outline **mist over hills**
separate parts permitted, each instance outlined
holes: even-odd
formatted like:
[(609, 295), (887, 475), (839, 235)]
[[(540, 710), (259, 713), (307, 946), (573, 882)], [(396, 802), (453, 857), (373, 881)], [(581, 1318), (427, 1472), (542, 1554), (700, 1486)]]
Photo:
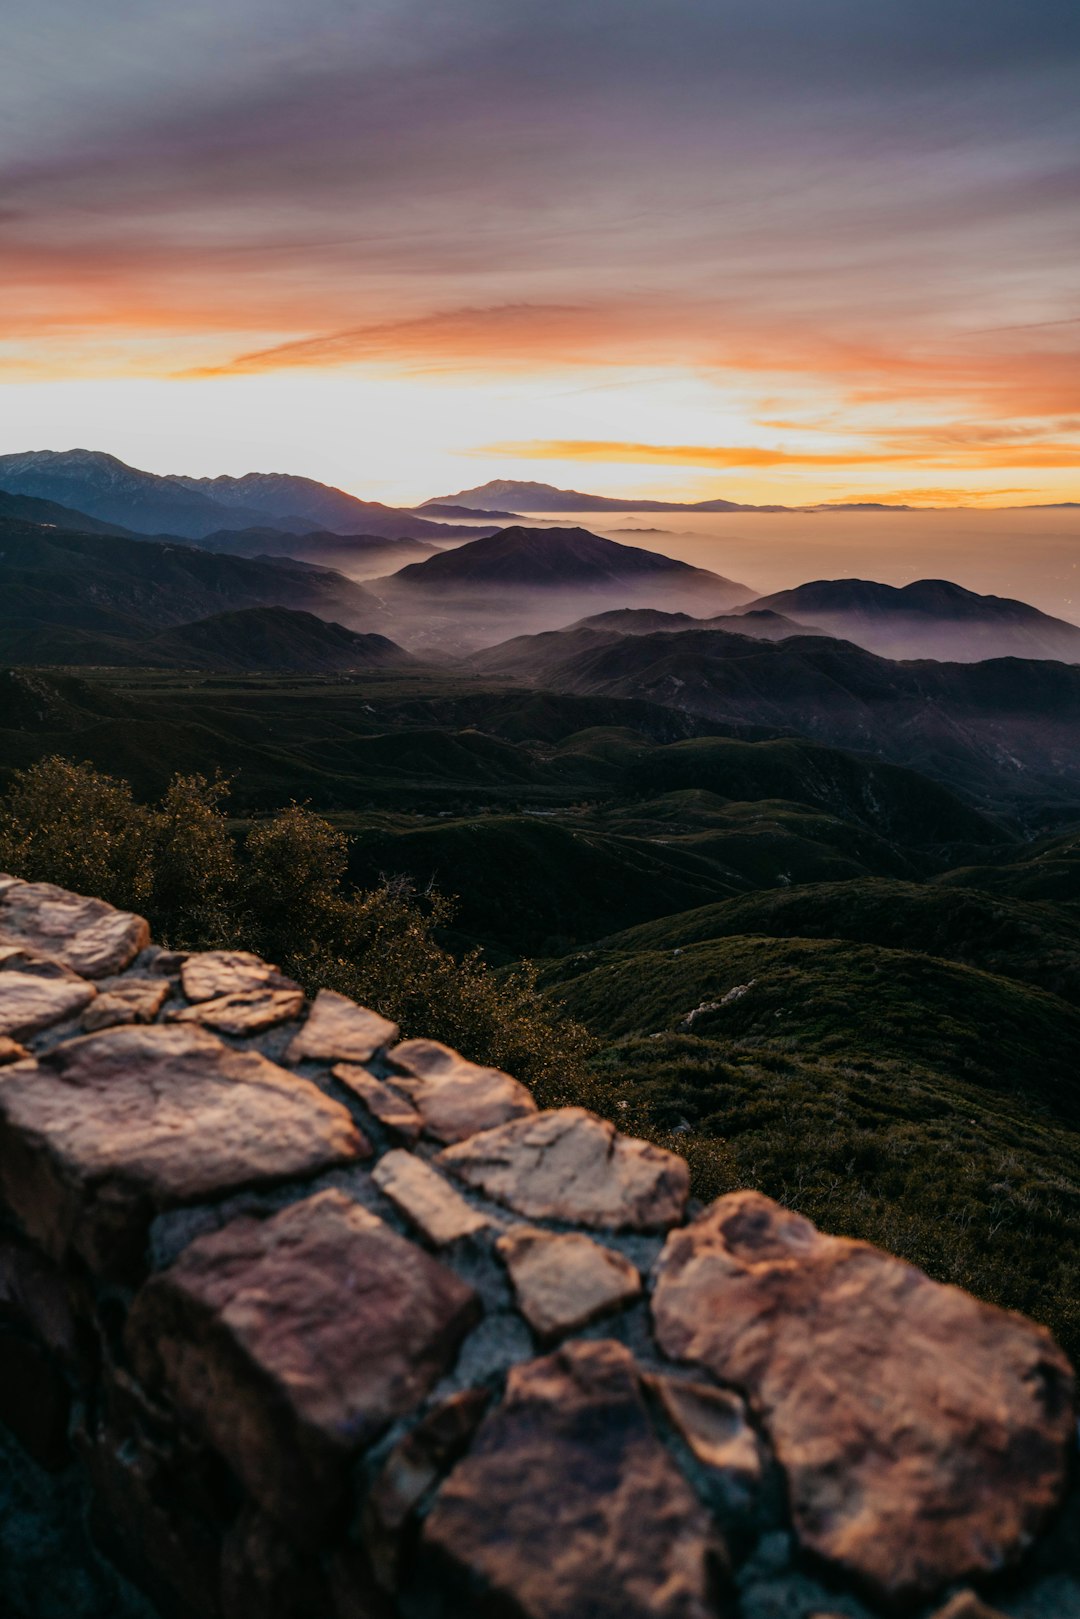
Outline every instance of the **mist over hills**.
[(102, 661), (99, 647), (86, 642), (86, 637), (114, 636), (126, 641), (144, 639), (156, 630), (207, 617), (225, 610), (261, 606), (295, 607), (359, 630), (383, 628), (384, 615), (378, 601), (353, 581), (331, 571), (280, 557), (263, 561), (208, 552), (196, 546), (42, 528), (12, 521), (0, 521), (0, 655), (13, 662)]
[(957, 663), (1007, 656), (1080, 662), (1080, 627), (1050, 616), (1019, 600), (978, 594), (947, 580), (924, 579), (900, 588), (863, 579), (814, 581), (755, 600), (752, 608), (775, 610), (892, 658), (943, 658)]
[(577, 615), (583, 606), (609, 607), (648, 603), (676, 609), (695, 607), (713, 611), (746, 600), (753, 594), (748, 587), (668, 557), (602, 537), (580, 528), (529, 528), (513, 526), (403, 568), (396, 574), (372, 581), (370, 586), (386, 603), (406, 644), (422, 647), (439, 644), (447, 651), (466, 651), (520, 631), (548, 628)]
[(258, 558), (285, 557), (336, 570), (350, 578), (361, 580), (374, 577), (436, 554), (436, 548), (420, 539), (393, 538), (364, 534), (339, 534), (324, 530), (294, 535), (270, 528), (258, 527), (238, 530), (223, 530), (200, 538), (197, 543), (201, 548), (221, 553)]

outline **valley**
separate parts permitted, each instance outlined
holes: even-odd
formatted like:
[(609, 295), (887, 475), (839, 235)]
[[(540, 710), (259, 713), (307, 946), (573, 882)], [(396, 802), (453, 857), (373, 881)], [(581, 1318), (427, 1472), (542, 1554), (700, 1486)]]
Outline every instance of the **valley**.
[[(131, 785), (137, 802), (158, 801), (176, 775), (223, 780), (229, 835), (239, 850), (284, 806), (301, 804), (345, 840), (343, 881), (357, 893), (435, 896), (439, 948), (507, 982), (529, 961), (554, 1044), (585, 1056), (535, 1068), (540, 1101), (583, 1104), (689, 1156), (699, 1196), (746, 1184), (795, 1204), (826, 1226), (868, 1237), (977, 1292), (1048, 1321), (1065, 1344), (1080, 1342), (1075, 1296), (1080, 1275), (1080, 749), (1080, 629), (1025, 605), (934, 582), (900, 591), (871, 582), (821, 581), (766, 598), (721, 574), (581, 529), (516, 524), (479, 537), (282, 528), (240, 503), (267, 490), (244, 479), (187, 492), (231, 509), (230, 526), (190, 538), (153, 535), (16, 492), (0, 516), (0, 794), (57, 756)], [(355, 515), (311, 498), (309, 521)], [(273, 498), (301, 502), (288, 480)]]

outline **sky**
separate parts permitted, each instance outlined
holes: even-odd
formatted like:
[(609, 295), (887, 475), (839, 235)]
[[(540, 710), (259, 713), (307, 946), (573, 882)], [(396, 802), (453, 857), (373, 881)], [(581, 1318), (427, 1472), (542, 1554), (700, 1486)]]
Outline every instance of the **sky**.
[(505, 476), (616, 494), (791, 503), (856, 499), (987, 506), (1080, 500), (1080, 7), (1070, 0), (568, 0), (156, 0), (26, 0), (6, 15), (0, 99), (0, 449), (99, 447), (156, 472), (302, 472), (372, 498), (407, 503)]

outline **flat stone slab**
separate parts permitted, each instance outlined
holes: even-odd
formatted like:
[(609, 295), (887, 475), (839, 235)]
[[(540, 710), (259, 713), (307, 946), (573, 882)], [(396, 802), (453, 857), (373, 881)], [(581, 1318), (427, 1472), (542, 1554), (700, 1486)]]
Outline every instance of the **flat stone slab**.
[(78, 1013), (94, 999), (96, 991), (92, 984), (73, 976), (44, 976), (40, 973), (7, 970), (0, 972), (0, 1034), (16, 1039), (24, 1039), (39, 1031)]
[(709, 1518), (650, 1425), (633, 1356), (615, 1342), (575, 1342), (548, 1357), (511, 1368), (503, 1402), (482, 1424), (471, 1451), (446, 1480), (424, 1525), (422, 1546), (434, 1560), (434, 1574), (460, 1597), (460, 1610), (505, 1614), (524, 1619), (712, 1619), (727, 1611), (713, 1602), (714, 1572), (725, 1556)]
[(140, 1267), (147, 1227), (158, 1210), (219, 1196), (244, 1186), (313, 1174), (371, 1151), (344, 1108), (313, 1086), (254, 1052), (232, 1050), (205, 1029), (183, 1025), (125, 1026), (79, 1037), (46, 1053), (38, 1062), (8, 1067), (0, 1091), (0, 1192), (28, 1232), (56, 1259), (74, 1249), (95, 1269), (107, 1274), (129, 1274)]
[(1026, 1549), (1063, 1494), (1074, 1423), (1072, 1369), (1044, 1328), (932, 1280), (910, 1265), (861, 1242), (820, 1234), (810, 1222), (753, 1191), (721, 1198), (694, 1223), (669, 1237), (658, 1264), (653, 1308), (658, 1344), (671, 1357), (703, 1364), (718, 1378), (741, 1389), (759, 1415), (786, 1476), (794, 1526), (802, 1546), (847, 1571), (888, 1602), (908, 1601), (1011, 1563)]
[(444, 1144), (454, 1143), (518, 1118), (537, 1114), (536, 1104), (527, 1088), (501, 1070), (470, 1063), (451, 1048), (433, 1040), (413, 1039), (401, 1043), (388, 1053), (388, 1061), (399, 1072), (392, 1082), (409, 1097), (421, 1116), (425, 1134)]
[(441, 1246), (487, 1228), (488, 1220), (469, 1205), (444, 1177), (423, 1160), (402, 1149), (394, 1149), (383, 1156), (372, 1172), (372, 1179), (395, 1206), (434, 1244)]
[(300, 987), (282, 974), (277, 967), (246, 951), (208, 951), (185, 956), (180, 968), (181, 983), (185, 996), (192, 1002), (206, 1001), (224, 996), (254, 991), (279, 989), (297, 991)]
[(245, 1217), (193, 1242), (170, 1269), (150, 1278), (134, 1302), (126, 1338), (139, 1373), (152, 1384), (162, 1378), (180, 1410), (227, 1460), (263, 1509), (296, 1531), (315, 1539), (338, 1526), (330, 1520), (346, 1484), (348, 1460), (397, 1418), (414, 1409), (452, 1364), (461, 1340), (480, 1315), (479, 1299), (456, 1275), (339, 1191), (328, 1189), (262, 1221)]
[(84, 977), (93, 979), (123, 970), (150, 941), (149, 925), (142, 917), (115, 909), (100, 900), (76, 895), (50, 884), (7, 879), (0, 886), (0, 944), (25, 944), (59, 960)]
[(642, 1292), (641, 1278), (635, 1266), (622, 1255), (599, 1244), (581, 1233), (558, 1234), (537, 1228), (521, 1225), (512, 1227), (497, 1240), (496, 1247), (507, 1266), (520, 1310), (534, 1331), (545, 1340), (574, 1331), (636, 1299)]
[(306, 1022), (288, 1047), (287, 1060), (294, 1063), (304, 1060), (365, 1063), (383, 1047), (397, 1040), (398, 1026), (334, 991), (319, 990)]
[(82, 1023), (84, 1029), (91, 1031), (126, 1023), (148, 1023), (153, 1022), (169, 993), (170, 985), (167, 979), (160, 977), (131, 978), (100, 991), (83, 1016)]
[(529, 1219), (555, 1219), (595, 1227), (646, 1231), (667, 1229), (682, 1218), (690, 1188), (687, 1162), (673, 1153), (619, 1133), (612, 1124), (576, 1106), (537, 1114), (485, 1132), (444, 1150), (437, 1161), (452, 1174)]
[(393, 1087), (380, 1080), (367, 1069), (359, 1065), (341, 1063), (332, 1068), (334, 1076), (362, 1101), (374, 1118), (386, 1128), (406, 1141), (413, 1142), (420, 1136), (423, 1122), (419, 1113), (409, 1100)]
[(195, 1022), (218, 1032), (235, 1036), (251, 1036), (299, 1016), (303, 1009), (305, 998), (302, 989), (259, 988), (227, 993), (176, 1011), (171, 1016), (171, 1022)]

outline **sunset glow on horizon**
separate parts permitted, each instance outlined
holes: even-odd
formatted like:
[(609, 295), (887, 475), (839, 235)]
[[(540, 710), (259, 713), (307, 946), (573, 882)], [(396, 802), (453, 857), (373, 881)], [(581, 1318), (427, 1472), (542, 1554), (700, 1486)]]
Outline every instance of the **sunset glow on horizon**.
[(105, 0), (89, 14), (73, 0), (45, 0), (13, 24), (2, 136), (0, 427), (4, 450), (101, 448), (156, 472), (302, 472), (368, 497), (405, 504), (497, 477), (521, 477), (626, 496), (797, 504), (851, 500), (992, 506), (1080, 500), (1080, 235), (1076, 180), (1079, 13), (1058, 1), (868, 7), (853, 0), (769, 0), (758, 6), (601, 0), (588, 6), (471, 0), (439, 12), (412, 0), (195, 3), (171, 10)]

